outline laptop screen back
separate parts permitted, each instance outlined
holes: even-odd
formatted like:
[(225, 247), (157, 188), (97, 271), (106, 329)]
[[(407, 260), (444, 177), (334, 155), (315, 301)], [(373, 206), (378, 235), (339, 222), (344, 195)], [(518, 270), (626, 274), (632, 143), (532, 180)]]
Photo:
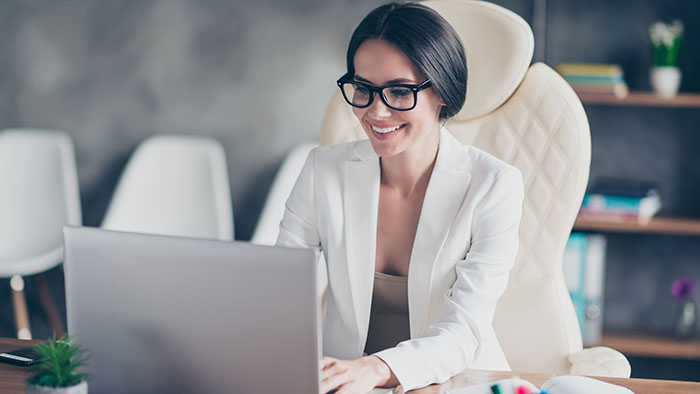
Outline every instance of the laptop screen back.
[(91, 228), (65, 227), (64, 232), (66, 298), (68, 333), (91, 353), (88, 369), (95, 377), (89, 384), (91, 393), (317, 393), (320, 350), (319, 308), (316, 289), (315, 255), (312, 251), (275, 247), (259, 246), (241, 242), (227, 242), (115, 232)]

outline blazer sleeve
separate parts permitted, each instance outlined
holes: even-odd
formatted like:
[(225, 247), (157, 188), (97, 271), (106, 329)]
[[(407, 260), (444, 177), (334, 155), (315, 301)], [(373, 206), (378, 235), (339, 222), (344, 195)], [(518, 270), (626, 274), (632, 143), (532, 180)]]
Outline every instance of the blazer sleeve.
[(471, 245), (464, 259), (456, 262), (456, 281), (446, 295), (438, 322), (428, 327), (422, 337), (405, 341), (392, 348), (381, 351), (375, 354), (389, 365), (405, 391), (443, 382), (469, 367), (478, 356), (484, 339), (491, 328), (497, 300), (503, 293), (507, 285), (509, 271), (514, 263), (518, 248), (518, 231), (522, 211), (523, 193), (522, 176), (517, 168), (509, 167), (497, 175), (491, 187), (475, 208), (472, 225)]
[(282, 246), (302, 248), (311, 248), (319, 250), (321, 245), (317, 222), (317, 213), (315, 208), (314, 177), (314, 169), (316, 148), (310, 152), (298, 178), (286, 203), (283, 218), (280, 224), (280, 230), (276, 244)]

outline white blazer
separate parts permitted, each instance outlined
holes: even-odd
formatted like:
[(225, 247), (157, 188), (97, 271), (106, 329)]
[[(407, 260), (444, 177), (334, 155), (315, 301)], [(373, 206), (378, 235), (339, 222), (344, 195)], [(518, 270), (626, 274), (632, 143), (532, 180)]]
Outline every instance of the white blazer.
[[(408, 277), (408, 296), (411, 339), (375, 354), (388, 364), (406, 391), (446, 380), (467, 368), (510, 370), (492, 327), (492, 322), (497, 299), (503, 294), (518, 248), (518, 233), (523, 197), (522, 177), (518, 169), (476, 148), (463, 145), (444, 128), (440, 132), (440, 142), (436, 161), (425, 195), (411, 255)], [(278, 240), (279, 245), (321, 249), (326, 264), (320, 268), (327, 281), (327, 307), (323, 322), (323, 353), (343, 360), (362, 357), (367, 337), (374, 279), (380, 175), (379, 159), (367, 140), (315, 148), (310, 154), (287, 202)]]

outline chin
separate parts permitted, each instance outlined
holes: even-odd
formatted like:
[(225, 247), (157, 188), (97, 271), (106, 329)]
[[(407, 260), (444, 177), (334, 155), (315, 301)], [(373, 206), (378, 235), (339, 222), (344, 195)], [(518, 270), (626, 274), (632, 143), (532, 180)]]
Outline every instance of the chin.
[(395, 156), (401, 153), (403, 149), (395, 144), (390, 144), (379, 141), (371, 140), (371, 144), (374, 151), (378, 156), (383, 157), (390, 157)]
[(381, 157), (389, 157), (394, 156), (400, 153), (405, 150), (405, 144), (404, 135), (397, 134), (386, 140), (382, 140), (375, 137), (373, 133), (369, 130), (365, 129), (366, 134), (370, 141), (373, 149), (376, 154)]

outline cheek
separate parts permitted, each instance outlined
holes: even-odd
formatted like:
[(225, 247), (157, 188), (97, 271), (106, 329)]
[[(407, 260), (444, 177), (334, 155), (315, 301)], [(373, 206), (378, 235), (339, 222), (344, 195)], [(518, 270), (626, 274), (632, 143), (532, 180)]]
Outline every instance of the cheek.
[(356, 118), (362, 123), (362, 120), (367, 110), (368, 109), (363, 108), (360, 108), (352, 107), (352, 111)]

